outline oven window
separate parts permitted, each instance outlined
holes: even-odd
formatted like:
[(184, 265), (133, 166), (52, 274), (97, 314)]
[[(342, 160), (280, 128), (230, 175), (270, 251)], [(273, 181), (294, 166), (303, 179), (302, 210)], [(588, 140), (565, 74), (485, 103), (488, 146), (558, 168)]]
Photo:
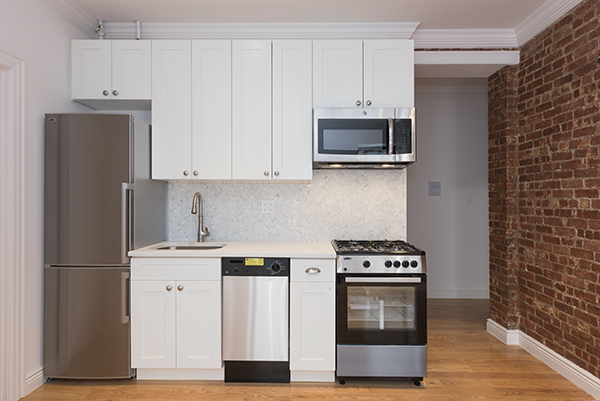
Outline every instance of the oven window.
[(414, 287), (380, 286), (352, 286), (348, 288), (347, 311), (347, 330), (358, 330), (362, 331), (369, 330), (414, 330), (416, 326), (416, 296)]

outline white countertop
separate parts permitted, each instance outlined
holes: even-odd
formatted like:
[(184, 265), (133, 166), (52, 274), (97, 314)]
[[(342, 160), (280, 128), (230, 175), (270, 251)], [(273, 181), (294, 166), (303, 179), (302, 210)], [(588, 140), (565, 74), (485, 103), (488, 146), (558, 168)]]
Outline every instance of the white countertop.
[[(219, 257), (283, 257), (311, 259), (335, 259), (336, 254), (330, 242), (212, 242), (208, 242), (200, 243), (196, 242), (174, 241), (167, 241), (132, 250), (127, 254), (132, 257), (205, 257), (210, 258)], [(183, 250), (167, 249), (165, 250), (157, 249), (162, 247), (185, 246), (194, 246), (203, 245), (208, 246), (213, 244), (226, 244), (221, 248), (217, 249), (195, 250)]]

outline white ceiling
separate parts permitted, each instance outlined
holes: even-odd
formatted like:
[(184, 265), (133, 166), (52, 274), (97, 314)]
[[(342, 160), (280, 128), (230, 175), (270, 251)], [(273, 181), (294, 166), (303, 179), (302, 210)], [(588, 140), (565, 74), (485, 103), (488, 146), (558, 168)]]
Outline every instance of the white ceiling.
[(135, 21), (172, 23), (177, 22), (206, 22), (217, 23), (230, 22), (416, 22), (420, 22), (419, 29), (513, 29), (548, 1), (546, 0), (73, 0), (77, 4), (95, 19), (102, 19), (108, 22), (131, 22)]
[[(583, 0), (40, 0), (77, 26), (90, 38), (97, 37), (94, 32), (99, 20), (103, 20), (107, 39), (135, 39), (141, 31), (141, 39), (271, 38), (275, 39), (294, 38), (320, 39), (329, 38), (412, 38), (417, 49), (507, 49), (520, 47)], [(483, 57), (475, 52), (428, 52), (415, 52), (415, 76), (428, 77), (486, 77), (504, 65), (518, 63), (518, 51), (490, 51)], [(135, 21), (141, 21), (141, 30), (137, 31)]]

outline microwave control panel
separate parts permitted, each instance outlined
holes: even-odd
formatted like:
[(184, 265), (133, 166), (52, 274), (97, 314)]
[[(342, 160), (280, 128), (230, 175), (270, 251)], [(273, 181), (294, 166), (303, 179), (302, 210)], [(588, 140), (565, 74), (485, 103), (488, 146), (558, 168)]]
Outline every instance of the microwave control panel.
[(408, 154), (412, 153), (412, 119), (395, 119), (394, 122), (394, 154)]

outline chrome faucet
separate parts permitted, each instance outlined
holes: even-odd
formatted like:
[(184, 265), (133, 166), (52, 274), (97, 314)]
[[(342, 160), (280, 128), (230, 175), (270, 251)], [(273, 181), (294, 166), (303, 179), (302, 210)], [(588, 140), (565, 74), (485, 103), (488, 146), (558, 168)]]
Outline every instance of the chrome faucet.
[[(201, 194), (199, 192), (195, 192), (193, 199), (193, 203), (191, 213), (194, 214), (198, 214), (198, 231), (197, 242), (204, 242), (204, 237), (209, 236), (210, 233), (207, 227), (204, 227), (203, 206), (203, 202)], [(199, 210), (197, 209), (199, 205)]]

